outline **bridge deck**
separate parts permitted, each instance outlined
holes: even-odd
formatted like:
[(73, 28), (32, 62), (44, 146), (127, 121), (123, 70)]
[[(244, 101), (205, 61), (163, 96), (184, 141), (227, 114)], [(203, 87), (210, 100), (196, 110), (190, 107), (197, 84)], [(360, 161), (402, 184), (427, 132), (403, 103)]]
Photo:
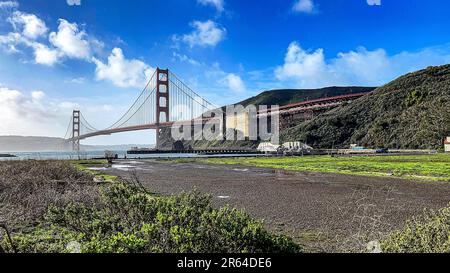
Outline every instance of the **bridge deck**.
[[(258, 116), (270, 115), (279, 114), (290, 114), (309, 110), (313, 110), (319, 107), (329, 107), (326, 105), (335, 104), (344, 101), (354, 100), (368, 94), (369, 93), (358, 93), (352, 94), (318, 99), (295, 103), (289, 104), (278, 108), (278, 111), (274, 111), (268, 110), (258, 112)], [(207, 122), (212, 120), (216, 118), (199, 118), (191, 120), (182, 121), (174, 122), (163, 122), (158, 124), (156, 123), (149, 124), (136, 126), (132, 126), (102, 130), (82, 135), (79, 136), (79, 137), (68, 139), (68, 141), (72, 141), (81, 140), (97, 136), (109, 135), (117, 133), (145, 130), (163, 128), (169, 128), (174, 126), (174, 124), (184, 125), (190, 125), (196, 122), (201, 123)]]

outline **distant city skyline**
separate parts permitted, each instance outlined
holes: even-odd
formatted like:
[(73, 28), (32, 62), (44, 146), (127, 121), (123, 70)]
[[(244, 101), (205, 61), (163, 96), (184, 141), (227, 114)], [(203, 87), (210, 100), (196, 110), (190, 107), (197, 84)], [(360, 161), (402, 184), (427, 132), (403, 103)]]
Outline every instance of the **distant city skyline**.
[[(380, 86), (403, 74), (433, 65), (450, 64), (450, 3), (446, 1), (401, 0), (397, 1), (338, 0), (332, 1), (318, 0), (252, 1), (224, 0), (183, 0), (151, 1), (145, 0), (123, 1), (63, 0), (43, 1), (0, 1), (0, 135), (35, 135), (63, 137), (73, 109), (79, 109), (98, 128), (107, 127), (125, 112), (145, 85), (147, 78), (156, 67), (169, 68), (201, 96), (218, 105), (225, 105), (251, 97), (265, 90), (283, 88), (315, 88), (340, 85)], [(102, 144), (151, 143), (154, 137), (152, 132), (135, 132), (86, 140), (83, 144)]]

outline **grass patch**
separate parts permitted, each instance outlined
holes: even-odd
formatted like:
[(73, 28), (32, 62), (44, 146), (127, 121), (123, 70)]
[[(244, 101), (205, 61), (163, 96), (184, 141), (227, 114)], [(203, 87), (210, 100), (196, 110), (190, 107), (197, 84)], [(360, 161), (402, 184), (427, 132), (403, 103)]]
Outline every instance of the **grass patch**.
[(105, 160), (73, 160), (69, 162), (78, 170), (78, 171), (87, 173), (95, 177), (97, 181), (112, 182), (118, 181), (118, 177), (117, 176), (107, 175), (101, 172), (101, 171), (89, 169), (93, 167), (105, 166), (109, 163)]
[(70, 163), (82, 166), (85, 165), (90, 165), (88, 166), (97, 165), (103, 165), (108, 164), (107, 160), (69, 160)]
[(199, 159), (179, 159), (171, 162), (183, 163), (192, 162), (211, 164), (218, 164), (239, 165), (280, 169), (295, 171), (348, 174), (370, 176), (391, 176), (409, 179), (417, 179), (429, 181), (445, 181), (450, 182), (450, 154), (438, 154), (436, 155), (412, 156), (348, 157), (314, 156), (298, 157), (274, 157), (242, 158), (221, 158)]

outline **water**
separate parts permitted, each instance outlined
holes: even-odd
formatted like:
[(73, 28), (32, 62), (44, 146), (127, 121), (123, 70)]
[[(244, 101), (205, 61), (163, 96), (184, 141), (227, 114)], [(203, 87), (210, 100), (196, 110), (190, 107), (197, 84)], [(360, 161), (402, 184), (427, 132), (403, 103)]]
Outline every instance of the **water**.
[[(104, 151), (85, 151), (80, 153), (74, 152), (7, 152), (7, 154), (15, 155), (17, 157), (7, 158), (0, 158), (0, 161), (5, 160), (65, 160), (84, 159), (103, 158), (105, 155)], [(134, 155), (127, 155), (127, 151), (114, 151), (115, 154), (118, 154), (120, 160), (126, 157), (125, 156), (129, 159), (136, 159), (169, 158), (191, 158), (214, 157), (229, 157), (252, 156), (252, 155), (225, 154), (223, 155), (216, 155), (212, 156), (196, 154), (181, 154), (177, 153), (169, 154), (156, 154)]]
[[(79, 154), (76, 152), (8, 152), (8, 154), (15, 155), (15, 158), (0, 158), (0, 160), (28, 160), (32, 159), (37, 160), (62, 160), (79, 159), (77, 158), (85, 159), (89, 159), (101, 157), (104, 157), (104, 151), (90, 151), (88, 152), (80, 152)], [(126, 152), (123, 153), (126, 154)]]
[[(80, 152), (19, 152), (11, 152), (7, 153), (17, 156), (12, 158), (0, 158), (0, 160), (31, 160), (29, 159), (38, 160), (61, 160), (84, 159), (102, 158), (106, 155), (104, 151), (84, 151)], [(113, 151), (122, 159), (126, 157), (130, 159), (147, 158), (158, 158), (165, 157), (163, 158), (178, 157), (192, 157), (196, 155), (184, 154), (169, 154), (135, 155), (127, 155), (127, 151)]]

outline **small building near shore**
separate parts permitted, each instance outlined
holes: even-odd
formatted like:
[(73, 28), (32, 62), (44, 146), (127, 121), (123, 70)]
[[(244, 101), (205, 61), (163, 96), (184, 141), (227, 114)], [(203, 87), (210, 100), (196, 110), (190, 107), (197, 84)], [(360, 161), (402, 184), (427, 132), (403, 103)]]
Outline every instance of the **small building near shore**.
[(312, 147), (305, 144), (301, 142), (287, 142), (282, 145), (285, 149), (286, 149), (290, 151), (296, 151), (309, 150), (313, 150), (313, 148)]
[(280, 147), (280, 145), (275, 145), (269, 142), (263, 142), (262, 144), (261, 142), (257, 149), (258, 151), (263, 152), (277, 152)]
[(350, 147), (351, 150), (356, 150), (360, 151), (361, 150), (365, 150), (365, 147), (361, 146), (359, 146), (356, 144), (351, 144)]
[(304, 145), (300, 142), (287, 142), (282, 145), (282, 146), (287, 149), (292, 150), (297, 150), (299, 149)]
[(445, 152), (450, 153), (450, 137), (447, 137), (444, 141), (444, 148)]

